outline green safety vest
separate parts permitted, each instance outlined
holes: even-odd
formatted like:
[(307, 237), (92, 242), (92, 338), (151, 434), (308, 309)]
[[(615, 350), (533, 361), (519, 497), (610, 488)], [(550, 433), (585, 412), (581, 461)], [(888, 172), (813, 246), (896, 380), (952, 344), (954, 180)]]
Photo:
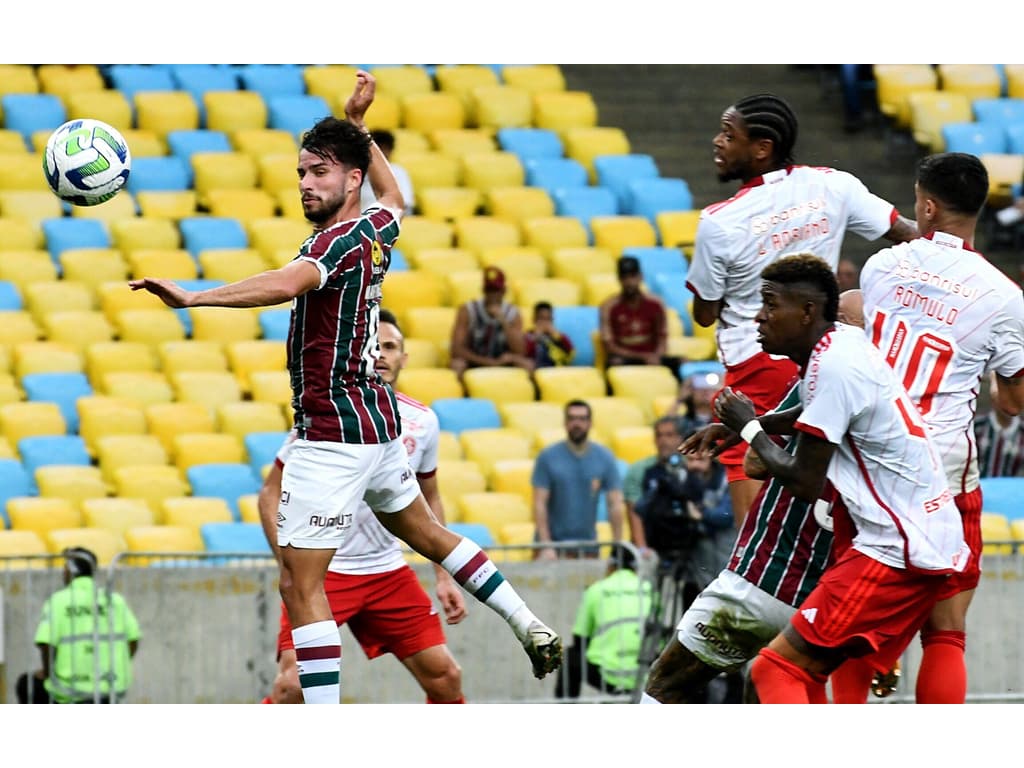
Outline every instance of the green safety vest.
[(620, 689), (632, 689), (637, 682), (643, 625), (651, 611), (652, 593), (650, 584), (642, 581), (633, 570), (620, 568), (586, 589), (576, 617), (573, 634), (587, 638), (586, 660), (598, 667), (605, 682)]
[(43, 607), (41, 621), (36, 631), (35, 643), (51, 646), (50, 676), (44, 684), (55, 702), (92, 701), (95, 695), (118, 697), (126, 692), (132, 681), (129, 643), (140, 638), (138, 622), (122, 596), (99, 589), (91, 576), (79, 576), (48, 598)]

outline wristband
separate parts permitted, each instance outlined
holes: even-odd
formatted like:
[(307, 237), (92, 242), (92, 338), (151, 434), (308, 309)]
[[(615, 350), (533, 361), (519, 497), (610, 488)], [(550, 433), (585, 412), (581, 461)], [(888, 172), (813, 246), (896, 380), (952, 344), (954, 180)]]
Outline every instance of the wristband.
[(749, 444), (752, 444), (753, 439), (760, 433), (764, 431), (758, 420), (755, 418), (746, 423), (740, 432), (740, 437)]

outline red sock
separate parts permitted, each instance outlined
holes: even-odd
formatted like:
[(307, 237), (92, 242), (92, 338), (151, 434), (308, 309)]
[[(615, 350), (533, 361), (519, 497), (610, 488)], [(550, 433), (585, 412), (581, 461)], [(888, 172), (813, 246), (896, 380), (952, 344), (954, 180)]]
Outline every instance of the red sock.
[(426, 704), (465, 704), (465, 698), (466, 697), (462, 696), (455, 700), (442, 702), (433, 700), (429, 697), (427, 697)]
[(826, 677), (809, 673), (769, 648), (763, 648), (752, 664), (751, 674), (760, 702), (765, 704), (776, 703), (826, 703), (824, 686)]
[(965, 642), (965, 633), (957, 631), (922, 631), (921, 636), (923, 654), (917, 677), (916, 692), (916, 702), (923, 704), (961, 704), (965, 702), (967, 686), (967, 676), (964, 658)]
[(848, 660), (832, 673), (831, 680), (833, 703), (838, 704), (866, 704), (875, 670), (874, 665), (864, 658), (855, 658)]
[(269, 695), (264, 697), (260, 703), (263, 704), (272, 704), (274, 703)]

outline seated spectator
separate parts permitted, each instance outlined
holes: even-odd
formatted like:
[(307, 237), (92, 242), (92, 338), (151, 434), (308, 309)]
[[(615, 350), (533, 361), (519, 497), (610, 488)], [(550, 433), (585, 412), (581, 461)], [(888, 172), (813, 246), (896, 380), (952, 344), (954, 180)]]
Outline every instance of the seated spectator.
[[(395, 146), (395, 137), (389, 130), (373, 130), (371, 134), (375, 142), (388, 161), (401, 191), (405, 207), (403, 215), (412, 215), (414, 207), (414, 191), (410, 175), (404, 167), (390, 160)], [(377, 201), (367, 175), (360, 190), (360, 210), (365, 210)]]
[(533, 327), (525, 334), (526, 356), (533, 361), (536, 368), (566, 365), (570, 363), (574, 355), (574, 347), (570, 338), (556, 329), (553, 322), (553, 306), (548, 302), (542, 301), (536, 303), (533, 309)]
[(502, 366), (518, 366), (532, 372), (534, 366), (532, 360), (526, 356), (526, 345), (521, 314), (516, 306), (504, 300), (506, 283), (504, 272), (497, 267), (487, 266), (483, 273), (483, 297), (465, 303), (458, 309), (450, 343), (451, 368), (456, 372), (460, 379), (466, 368)]
[(712, 404), (715, 396), (722, 387), (722, 377), (715, 373), (698, 373), (690, 376), (681, 382), (677, 400), (669, 415), (681, 418), (682, 434), (687, 434), (713, 421)]
[(605, 300), (600, 307), (600, 335), (606, 357), (606, 366), (629, 365), (666, 365), (678, 379), (681, 358), (666, 356), (667, 340), (667, 322), (663, 303), (656, 297), (645, 294), (641, 288), (642, 277), (639, 260), (631, 256), (623, 256), (618, 261), (618, 275), (621, 292)]
[(991, 404), (989, 412), (979, 412), (975, 418), (973, 426), (977, 444), (979, 472), (981, 477), (1024, 476), (1024, 431), (1021, 424), (1021, 417), (1008, 414), (995, 404), (995, 378), (994, 373), (990, 382)]

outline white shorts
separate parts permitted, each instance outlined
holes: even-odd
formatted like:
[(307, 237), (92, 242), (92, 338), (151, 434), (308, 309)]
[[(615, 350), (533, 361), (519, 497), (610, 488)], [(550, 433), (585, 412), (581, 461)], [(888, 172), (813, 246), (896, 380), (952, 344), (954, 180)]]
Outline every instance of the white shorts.
[(335, 549), (343, 542), (346, 530), (351, 525), (358, 505), (363, 499), (375, 511), (395, 513), (410, 505), (421, 491), (409, 463), (407, 453), (401, 439), (379, 444), (351, 444), (297, 439), (282, 447), (277, 458), (284, 463), (281, 482), (281, 497), (278, 510), (278, 545), (312, 549)]
[(696, 598), (677, 625), (677, 638), (681, 644), (707, 665), (725, 671), (733, 671), (755, 657), (760, 649), (768, 644), (789, 622), (795, 608), (777, 599), (731, 571), (725, 569)]

